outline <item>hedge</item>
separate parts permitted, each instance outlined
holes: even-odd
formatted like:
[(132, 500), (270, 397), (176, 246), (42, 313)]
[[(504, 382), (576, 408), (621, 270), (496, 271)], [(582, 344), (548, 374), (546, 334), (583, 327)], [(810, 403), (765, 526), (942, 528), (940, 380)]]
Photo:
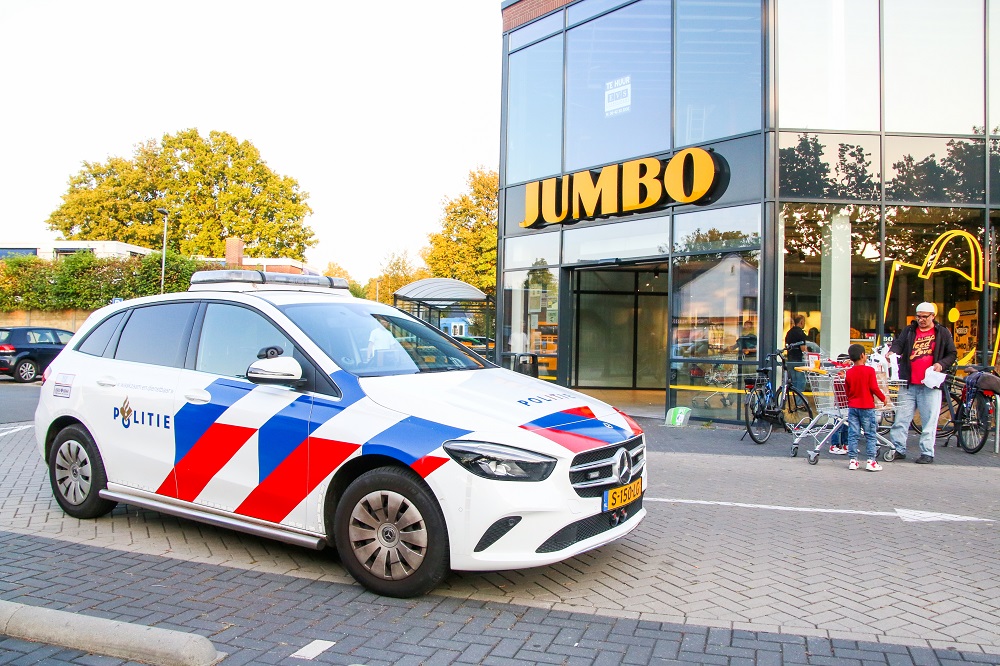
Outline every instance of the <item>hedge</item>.
[[(0, 260), (0, 311), (37, 310), (45, 311), (71, 309), (94, 310), (110, 303), (113, 298), (125, 299), (160, 293), (161, 255), (157, 253), (141, 257), (117, 258), (99, 258), (88, 252), (84, 251), (52, 261), (32, 256), (13, 256)], [(187, 291), (191, 276), (197, 270), (219, 269), (218, 264), (183, 257), (167, 251), (164, 278), (164, 292)]]

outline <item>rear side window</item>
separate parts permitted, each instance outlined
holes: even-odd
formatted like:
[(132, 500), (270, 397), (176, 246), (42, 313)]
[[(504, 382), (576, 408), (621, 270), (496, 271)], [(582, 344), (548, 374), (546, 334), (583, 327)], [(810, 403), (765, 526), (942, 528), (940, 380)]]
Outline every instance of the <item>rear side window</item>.
[(115, 359), (162, 366), (183, 367), (192, 323), (198, 306), (194, 303), (164, 303), (155, 305), (137, 308), (133, 310), (121, 334), (115, 354)]
[(72, 333), (65, 331), (59, 330), (55, 330), (54, 332), (57, 338), (59, 344), (65, 345), (69, 343), (72, 337)]
[(2, 329), (0, 332), (0, 344), (6, 343), (10, 340), (11, 334), (11, 330)]
[(120, 312), (106, 319), (89, 333), (85, 338), (77, 347), (77, 351), (91, 355), (100, 356), (104, 355), (106, 348), (114, 333), (125, 314), (124, 312)]

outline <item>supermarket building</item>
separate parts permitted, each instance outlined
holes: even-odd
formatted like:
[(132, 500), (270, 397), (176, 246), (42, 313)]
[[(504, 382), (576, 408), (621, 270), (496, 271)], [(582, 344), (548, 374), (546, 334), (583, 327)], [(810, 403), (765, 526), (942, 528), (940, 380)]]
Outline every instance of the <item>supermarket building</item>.
[(870, 347), (907, 326), (919, 301), (936, 302), (939, 322), (951, 327), (964, 362), (995, 362), (1000, 274), (995, 257), (1000, 182), (1000, 0), (550, 0), (507, 0), (501, 3), (504, 35), (499, 245), (498, 347), (508, 368), (534, 353), (540, 377), (621, 403), (646, 404), (652, 417), (676, 405), (693, 407), (695, 418), (740, 420), (740, 376), (781, 343), (794, 315), (803, 314), (811, 348), (836, 356), (856, 341)]

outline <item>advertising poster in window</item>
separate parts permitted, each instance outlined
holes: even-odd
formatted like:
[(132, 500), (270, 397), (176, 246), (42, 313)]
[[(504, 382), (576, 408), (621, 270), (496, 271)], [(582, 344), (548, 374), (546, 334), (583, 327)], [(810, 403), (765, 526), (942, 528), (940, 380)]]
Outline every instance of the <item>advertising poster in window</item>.
[(978, 313), (979, 305), (977, 301), (961, 301), (956, 303), (955, 308), (958, 313), (958, 317), (954, 322), (953, 335), (957, 351), (957, 357), (960, 362), (976, 350), (978, 335)]

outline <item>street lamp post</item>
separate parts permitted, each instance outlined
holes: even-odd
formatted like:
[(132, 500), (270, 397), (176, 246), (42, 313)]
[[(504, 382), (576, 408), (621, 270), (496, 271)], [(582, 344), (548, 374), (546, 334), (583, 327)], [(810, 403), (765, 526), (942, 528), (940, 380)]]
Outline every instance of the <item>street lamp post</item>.
[(163, 215), (163, 236), (161, 256), (161, 294), (164, 294), (165, 274), (165, 257), (167, 242), (168, 211), (164, 208), (157, 208), (155, 211)]

